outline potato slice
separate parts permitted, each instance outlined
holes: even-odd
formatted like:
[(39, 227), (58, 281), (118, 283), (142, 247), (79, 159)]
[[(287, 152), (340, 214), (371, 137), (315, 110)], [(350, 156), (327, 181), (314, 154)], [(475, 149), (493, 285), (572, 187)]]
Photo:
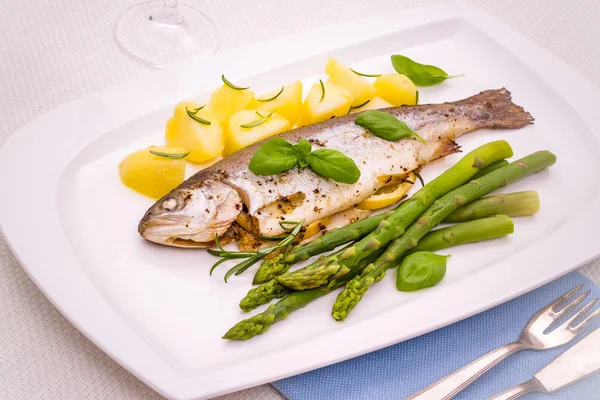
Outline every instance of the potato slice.
[(231, 115), (244, 109), (254, 96), (254, 92), (248, 89), (244, 90), (236, 90), (224, 84), (212, 92), (208, 107), (216, 116), (224, 130), (227, 131), (227, 124)]
[(224, 149), (225, 141), (223, 130), (215, 115), (209, 109), (205, 107), (198, 111), (195, 115), (201, 119), (209, 121), (210, 125), (203, 124), (191, 118), (185, 109), (192, 111), (200, 107), (199, 104), (191, 102), (181, 102), (176, 106), (174, 115), (167, 123), (165, 136), (167, 143), (171, 146), (178, 146), (183, 147), (191, 152), (186, 159), (195, 162), (204, 162), (212, 159), (220, 155)]
[(321, 83), (315, 83), (311, 88), (302, 106), (303, 112), (297, 126), (311, 125), (337, 116), (342, 116), (347, 114), (352, 104), (354, 99), (349, 90), (343, 87), (327, 82), (322, 82), (326, 93), (323, 97)]
[(393, 105), (389, 103), (377, 96), (375, 96), (365, 106), (358, 108), (353, 108), (351, 112), (352, 113), (356, 113), (368, 110), (380, 109), (384, 108), (393, 107)]
[(360, 105), (371, 99), (375, 96), (376, 92), (374, 86), (360, 76), (353, 72), (346, 66), (334, 58), (329, 58), (325, 68), (325, 73), (330, 77), (329, 81), (336, 85), (344, 87), (349, 90), (354, 99), (352, 105), (355, 107)]
[(185, 177), (185, 169), (186, 163), (185, 159), (173, 159), (155, 155), (149, 152), (152, 150), (163, 153), (178, 154), (183, 154), (187, 151), (183, 147), (163, 146), (151, 146), (151, 147), (133, 152), (126, 157), (119, 165), (119, 175), (122, 181), (125, 185), (138, 192), (154, 199), (160, 198), (182, 183)]
[[(247, 125), (259, 121), (263, 118), (254, 110), (243, 110), (230, 117), (229, 124), (229, 132), (224, 155), (228, 155), (252, 144), (285, 131), (291, 129), (292, 125), (289, 121), (277, 113), (273, 113), (261, 124), (251, 127), (242, 127), (242, 125)], [(270, 114), (260, 114), (266, 117)]]
[(409, 105), (416, 105), (416, 87), (410, 79), (404, 75), (396, 73), (391, 73), (389, 74), (385, 74), (377, 78), (374, 84), (377, 94), (381, 98), (394, 106)]
[(262, 100), (269, 99), (275, 96), (281, 91), (281, 87), (277, 88), (270, 92), (258, 95), (249, 102), (248, 103), (245, 108), (251, 110), (258, 110), (262, 114), (274, 111), (288, 120), (292, 126), (296, 123), (301, 113), (302, 97), (302, 81), (296, 81), (284, 86), (283, 92), (275, 99), (270, 101), (259, 101)]

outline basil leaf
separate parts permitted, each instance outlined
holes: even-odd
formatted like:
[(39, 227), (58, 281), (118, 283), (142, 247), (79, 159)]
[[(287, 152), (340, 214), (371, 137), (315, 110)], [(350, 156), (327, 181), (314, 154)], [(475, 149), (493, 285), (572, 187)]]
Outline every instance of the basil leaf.
[(254, 154), (250, 162), (249, 167), (250, 171), (258, 175), (272, 175), (280, 173), (290, 169), (297, 165), (298, 161), (297, 153), (292, 144), (281, 138), (274, 138), (262, 145)]
[(186, 153), (169, 153), (151, 150), (149, 150), (151, 154), (161, 157), (165, 158), (174, 159), (180, 159), (184, 158), (188, 155), (189, 155), (191, 151), (187, 151)]
[(448, 79), (458, 77), (463, 75), (450, 76), (443, 70), (435, 66), (422, 64), (414, 61), (407, 57), (400, 55), (391, 55), (391, 61), (394, 68), (398, 73), (405, 75), (417, 86), (431, 86), (442, 82)]
[(352, 159), (346, 156), (342, 153), (336, 150), (330, 149), (319, 149), (310, 153), (308, 160), (310, 166), (312, 170), (320, 175), (338, 182), (349, 184), (357, 182), (361, 174), (360, 171)]
[(416, 94), (415, 105), (418, 105), (419, 103), (419, 92), (420, 91), (416, 90)]
[(294, 149), (297, 153), (298, 157), (298, 164), (303, 168), (309, 165), (308, 161), (308, 157), (311, 152), (311, 148), (312, 146), (310, 142), (302, 137), (294, 147)]
[(424, 143), (426, 142), (423, 138), (409, 128), (404, 122), (399, 120), (389, 113), (376, 110), (368, 110), (358, 115), (355, 120), (355, 123), (366, 128), (375, 135), (387, 140), (396, 141), (403, 138), (414, 137)]
[(428, 251), (420, 251), (409, 255), (403, 260), (398, 270), (397, 277), (397, 290), (406, 292), (415, 291), (433, 286), (440, 282), (445, 277), (447, 260), (449, 255), (445, 256), (437, 255)]

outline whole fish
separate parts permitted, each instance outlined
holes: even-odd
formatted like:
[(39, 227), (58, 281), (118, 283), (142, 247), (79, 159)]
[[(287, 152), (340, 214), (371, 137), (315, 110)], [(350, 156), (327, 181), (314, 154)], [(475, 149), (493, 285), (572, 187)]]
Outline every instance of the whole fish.
[(139, 234), (148, 241), (166, 245), (185, 247), (207, 247), (215, 245), (215, 234), (226, 243), (236, 237), (234, 220), (242, 214), (250, 223), (250, 230), (261, 236), (276, 236), (286, 233), (284, 221), (292, 222), (303, 221), (307, 224), (347, 209), (363, 201), (385, 184), (391, 177), (412, 171), (434, 160), (460, 151), (454, 139), (467, 132), (482, 128), (501, 129), (517, 129), (533, 122), (532, 116), (521, 107), (512, 103), (510, 92), (504, 89), (488, 90), (463, 100), (441, 104), (406, 106), (383, 109), (396, 117), (425, 139), (426, 143), (410, 138), (393, 142), (375, 136), (355, 123), (356, 114), (335, 118), (316, 124), (291, 130), (278, 135), (295, 144), (302, 138), (309, 140), (314, 148), (328, 148), (337, 150), (354, 160), (361, 173), (359, 180), (353, 184), (343, 184), (318, 175), (309, 168), (294, 168), (278, 175), (260, 176), (253, 174), (248, 168), (251, 157), (264, 142), (260, 142), (234, 153), (210, 167), (195, 174), (155, 203), (145, 214), (138, 226)]

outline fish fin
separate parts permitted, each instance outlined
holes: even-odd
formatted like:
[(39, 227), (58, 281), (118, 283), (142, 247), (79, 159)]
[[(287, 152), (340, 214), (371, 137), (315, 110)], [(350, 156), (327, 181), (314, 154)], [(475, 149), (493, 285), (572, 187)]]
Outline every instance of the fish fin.
[(485, 126), (494, 129), (510, 129), (521, 128), (529, 124), (533, 124), (534, 119), (530, 113), (525, 111), (522, 107), (513, 103), (511, 99), (511, 92), (504, 88), (501, 89), (487, 90), (480, 93), (465, 100), (465, 102), (476, 104), (483, 104), (490, 112), (492, 117)]
[(454, 140), (444, 140), (438, 143), (440, 144), (436, 148), (431, 161), (445, 157), (449, 155), (461, 152), (461, 146), (457, 144)]

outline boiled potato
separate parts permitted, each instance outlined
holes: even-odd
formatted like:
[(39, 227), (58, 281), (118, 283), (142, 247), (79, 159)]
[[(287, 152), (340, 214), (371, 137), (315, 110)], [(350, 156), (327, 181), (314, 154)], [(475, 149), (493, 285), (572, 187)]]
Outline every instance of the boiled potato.
[(336, 85), (344, 87), (349, 90), (354, 99), (352, 106), (355, 107), (360, 105), (371, 99), (375, 96), (376, 91), (372, 84), (368, 82), (360, 76), (353, 72), (346, 66), (334, 58), (329, 58), (325, 68), (325, 72), (329, 77), (330, 82)]
[(181, 102), (176, 106), (174, 115), (167, 123), (165, 136), (167, 143), (172, 146), (180, 146), (191, 152), (187, 157), (188, 161), (201, 162), (205, 162), (222, 154), (225, 144), (224, 132), (215, 114), (205, 107), (198, 111), (195, 115), (201, 119), (209, 121), (211, 125), (207, 125), (196, 121), (189, 116), (186, 109), (192, 111), (200, 107), (199, 104), (191, 102)]
[(389, 103), (379, 97), (376, 96), (371, 99), (371, 101), (364, 106), (359, 108), (352, 109), (351, 113), (356, 113), (368, 110), (382, 109), (383, 108), (394, 107)]
[(297, 121), (301, 113), (302, 97), (302, 85), (301, 81), (296, 81), (284, 86), (283, 92), (275, 99), (267, 102), (258, 100), (272, 98), (280, 92), (281, 88), (274, 89), (274, 90), (257, 96), (248, 103), (245, 108), (252, 110), (258, 110), (262, 114), (274, 111), (288, 120), (293, 126)]
[(343, 87), (328, 82), (324, 82), (325, 94), (322, 99), (322, 89), (320, 83), (315, 83), (311, 88), (302, 106), (303, 112), (298, 124), (300, 126), (314, 124), (329, 119), (333, 117), (346, 115), (350, 109), (354, 99), (349, 90)]
[[(229, 131), (226, 148), (223, 155), (228, 155), (245, 147), (269, 137), (285, 131), (291, 129), (292, 125), (287, 119), (276, 113), (271, 114), (263, 123), (255, 126), (246, 128), (241, 126), (251, 124), (254, 122), (262, 120), (263, 117), (259, 116), (255, 110), (243, 110), (231, 116), (229, 123)], [(270, 114), (260, 114), (266, 117)]]
[(381, 98), (394, 106), (409, 105), (416, 105), (416, 87), (410, 79), (404, 75), (396, 73), (391, 73), (389, 74), (385, 74), (377, 78), (374, 84), (377, 94)]
[(188, 151), (182, 147), (166, 146), (151, 146), (151, 147), (134, 152), (128, 155), (119, 165), (119, 174), (122, 181), (125, 185), (138, 192), (154, 199), (160, 198), (179, 185), (184, 181), (186, 163), (185, 159), (173, 159), (155, 155), (150, 152), (150, 150), (164, 153), (175, 154), (184, 154)]
[(209, 103), (208, 108), (215, 114), (223, 129), (227, 130), (227, 124), (231, 115), (244, 109), (248, 103), (254, 98), (254, 92), (248, 89), (244, 90), (235, 90), (225, 84), (213, 91)]

